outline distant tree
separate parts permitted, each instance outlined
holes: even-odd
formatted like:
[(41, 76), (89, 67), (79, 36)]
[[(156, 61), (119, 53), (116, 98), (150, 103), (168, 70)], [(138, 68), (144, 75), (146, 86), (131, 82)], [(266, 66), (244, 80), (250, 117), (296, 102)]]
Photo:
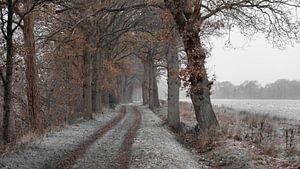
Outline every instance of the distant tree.
[(240, 85), (240, 90), (243, 91), (242, 97), (246, 98), (247, 99), (253, 99), (257, 97), (261, 97), (259, 95), (259, 90), (260, 86), (258, 82), (256, 81), (246, 81)]
[(274, 82), (275, 83), (270, 83), (266, 85), (263, 87), (256, 81), (246, 81), (239, 85), (234, 85), (229, 82), (218, 82), (214, 85), (213, 89), (213, 93), (212, 97), (218, 99), (300, 99), (300, 91), (299, 93), (300, 86), (300, 82), (298, 81), (292, 81), (284, 79), (281, 79)]

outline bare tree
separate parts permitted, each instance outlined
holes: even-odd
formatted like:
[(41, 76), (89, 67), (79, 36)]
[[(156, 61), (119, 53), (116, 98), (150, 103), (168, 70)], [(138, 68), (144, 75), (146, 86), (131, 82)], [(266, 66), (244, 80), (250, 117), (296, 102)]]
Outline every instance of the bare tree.
[(186, 72), (183, 72), (183, 76), (186, 77), (186, 86), (190, 85), (190, 93), (199, 127), (202, 131), (214, 126), (218, 126), (218, 122), (215, 115), (211, 104), (210, 95), (210, 90), (212, 83), (208, 79), (208, 78), (205, 66), (205, 60), (207, 56), (207, 52), (203, 46), (203, 38), (206, 35), (213, 35), (226, 25), (230, 19), (230, 26), (235, 25), (241, 27), (243, 32), (264, 32), (268, 37), (268, 39), (274, 42), (287, 42), (286, 39), (296, 39), (299, 34), (299, 23), (295, 23), (291, 16), (290, 9), (299, 7), (299, 2), (295, 1), (288, 1), (282, 0), (278, 1), (268, 0), (239, 0), (225, 1), (203, 0), (164, 0), (165, 5), (169, 10), (177, 25), (181, 37), (183, 41), (185, 51), (187, 55), (188, 61)]
[[(3, 84), (4, 90), (4, 105), (3, 111), (4, 109), (3, 124), (3, 139), (6, 144), (10, 143), (14, 143), (16, 138), (15, 137), (14, 113), (12, 109), (12, 90), (13, 68), (14, 55), (13, 36), (15, 30), (17, 30), (13, 27), (14, 19), (13, 21), (14, 9), (14, 2), (11, 0), (7, 0), (6, 2), (7, 8), (1, 8), (1, 30), (6, 42), (6, 63), (5, 65), (6, 69), (5, 74), (2, 68), (0, 73)], [(5, 20), (6, 15), (7, 15), (7, 19)]]
[[(33, 130), (37, 131), (41, 131), (41, 120), (39, 119), (40, 107), (40, 101), (38, 87), (38, 80), (36, 64), (35, 56), (36, 54), (35, 48), (34, 29), (34, 17), (33, 11), (37, 5), (43, 1), (36, 1), (27, 0), (23, 1), (1, 1), (1, 27), (2, 33), (5, 38), (7, 45), (6, 52), (7, 50), (6, 61), (6, 74), (5, 76), (1, 69), (5, 93), (4, 106), (5, 107), (4, 114), (3, 133), (4, 131), (3, 137), (6, 142), (11, 142), (8, 140), (14, 140), (7, 137), (9, 137), (7, 133), (8, 129), (13, 130), (14, 120), (14, 116), (11, 107), (12, 107), (11, 100), (11, 94), (12, 90), (10, 86), (12, 85), (13, 74), (14, 58), (17, 48), (13, 44), (13, 37), (14, 33), (19, 29), (17, 28), (22, 28), (23, 32), (25, 55), (26, 68), (27, 90), (27, 99), (29, 118), (30, 125)], [(8, 132), (14, 137), (14, 131)]]
[(23, 13), (19, 13), (19, 16), (22, 17), (24, 16), (22, 29), (23, 31), (25, 51), (26, 73), (27, 85), (27, 96), (28, 108), (29, 120), (31, 128), (33, 131), (40, 132), (42, 127), (40, 115), (40, 98), (38, 82), (38, 74), (36, 60), (36, 53), (34, 33), (34, 13), (29, 11), (33, 10), (34, 4), (32, 0), (26, 0), (23, 2), (25, 10), (28, 14)]

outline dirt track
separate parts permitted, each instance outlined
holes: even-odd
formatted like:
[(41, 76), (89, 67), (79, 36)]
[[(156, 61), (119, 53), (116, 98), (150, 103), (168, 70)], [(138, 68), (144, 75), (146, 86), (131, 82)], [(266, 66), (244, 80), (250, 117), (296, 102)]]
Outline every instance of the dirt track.
[(125, 118), (121, 121), (106, 134), (100, 139), (99, 139), (93, 144), (89, 147), (87, 151), (83, 154), (81, 158), (78, 159), (72, 168), (81, 169), (85, 168), (90, 169), (122, 169), (127, 168), (128, 162), (128, 158), (132, 140), (135, 134), (138, 125), (140, 121), (139, 113), (133, 111), (132, 107), (127, 107), (126, 114)]
[(193, 168), (203, 168), (204, 166), (199, 164), (193, 155), (179, 144), (171, 133), (162, 125), (162, 121), (151, 111), (145, 107), (123, 106), (123, 108), (120, 107), (115, 111), (98, 116), (93, 120), (70, 126), (60, 131), (47, 134), (42, 138), (36, 140), (25, 148), (15, 153), (1, 157), (0, 162), (0, 166), (13, 169), (55, 169), (59, 168), (90, 169), (124, 169), (131, 168), (135, 169), (142, 168), (170, 168), (174, 169)]

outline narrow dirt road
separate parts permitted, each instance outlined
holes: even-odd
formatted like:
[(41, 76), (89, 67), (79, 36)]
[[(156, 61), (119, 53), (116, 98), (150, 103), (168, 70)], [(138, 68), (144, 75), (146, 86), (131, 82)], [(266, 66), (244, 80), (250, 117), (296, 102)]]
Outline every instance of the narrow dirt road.
[(204, 169), (209, 168), (194, 155), (180, 144), (176, 139), (173, 133), (168, 130), (163, 123), (159, 117), (150, 110), (148, 108), (140, 106), (139, 108), (142, 114), (142, 121), (132, 146), (130, 160), (130, 169)]
[(139, 114), (139, 112), (134, 111), (132, 107), (127, 107), (126, 114), (125, 118), (113, 128), (102, 138), (98, 140), (92, 145), (88, 149), (86, 153), (79, 159), (76, 162), (73, 167), (75, 169), (116, 169), (127, 168), (128, 163), (128, 159), (126, 158), (129, 153), (131, 143), (133, 138), (135, 134), (133, 127), (138, 125), (140, 121)]
[(68, 157), (70, 157), (70, 153), (73, 152), (89, 140), (92, 135), (103, 128), (107, 125), (114, 119), (118, 119), (123, 116), (122, 107), (117, 107), (116, 111), (112, 111), (97, 115), (94, 120), (87, 121), (80, 123), (68, 126), (60, 131), (53, 131), (48, 133), (42, 137), (35, 140), (24, 148), (19, 149), (17, 152), (0, 157), (0, 168), (21, 169), (49, 169), (58, 167), (62, 160), (64, 160)]
[(0, 158), (0, 168), (21, 169), (66, 169), (70, 168), (77, 169), (125, 169), (130, 168), (134, 169), (145, 168), (170, 168), (174, 169), (207, 168), (199, 164), (193, 155), (175, 140), (174, 136), (162, 125), (162, 121), (151, 111), (145, 107), (127, 106), (118, 107), (116, 111), (97, 116), (94, 120), (85, 122), (81, 124), (72, 125), (61, 131), (51, 133), (46, 135), (42, 138), (38, 139), (22, 150), (15, 153), (4, 156)]

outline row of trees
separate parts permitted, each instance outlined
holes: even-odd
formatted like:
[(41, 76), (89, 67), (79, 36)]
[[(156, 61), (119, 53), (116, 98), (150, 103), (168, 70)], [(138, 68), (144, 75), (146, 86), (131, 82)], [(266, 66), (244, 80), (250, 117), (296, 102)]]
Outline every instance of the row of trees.
[(233, 85), (232, 83), (228, 82), (218, 82), (214, 85), (213, 90), (212, 98), (221, 99), (300, 99), (300, 82), (298, 81), (292, 81), (284, 79), (282, 79), (274, 82), (275, 83), (270, 83), (264, 86), (260, 85), (257, 81), (246, 81), (239, 85)]
[[(1, 54), (0, 70), (2, 82), (1, 95), (3, 99), (0, 100), (1, 106), (1, 135), (0, 143), (14, 144), (17, 138), (29, 132), (41, 134), (44, 128), (65, 123), (79, 116), (89, 119), (93, 118), (93, 113), (98, 113), (111, 105), (122, 102), (129, 102), (135, 86), (143, 84), (145, 96), (144, 102), (153, 108), (159, 106), (156, 81), (156, 77), (158, 73), (158, 67), (153, 61), (159, 60), (158, 53), (161, 49), (153, 50), (150, 37), (142, 43), (141, 38), (147, 39), (146, 35), (152, 34), (151, 27), (145, 20), (152, 15), (148, 8), (141, 9), (140, 5), (135, 5), (140, 1), (101, 1), (95, 0), (87, 2), (79, 0), (73, 1), (51, 1), (43, 0), (29, 1), (7, 0), (1, 2), (1, 48), (5, 52)], [(150, 27), (146, 31), (145, 27)]]
[[(250, 34), (260, 32), (265, 33), (270, 41), (275, 42), (280, 45), (297, 39), (299, 34), (299, 22), (290, 10), (299, 7), (299, 2), (282, 0), (234, 0), (230, 1), (208, 0), (113, 0), (109, 1), (101, 0), (84, 1), (80, 0), (0, 0), (1, 39), (0, 44), (2, 49), (0, 65), (2, 105), (3, 105), (1, 137), (5, 144), (14, 143), (17, 137), (30, 131), (40, 134), (45, 127), (61, 124), (77, 116), (82, 116), (88, 119), (92, 118), (93, 113), (100, 112), (111, 103), (127, 102), (131, 100), (134, 89), (141, 85), (143, 96), (143, 102), (153, 109), (159, 106), (156, 77), (162, 72), (166, 71), (168, 75), (168, 122), (170, 126), (177, 129), (180, 125), (179, 106), (179, 96), (180, 78), (189, 89), (199, 127), (202, 131), (219, 125), (211, 105), (210, 96), (210, 90), (212, 83), (209, 79), (205, 66), (206, 59), (209, 53), (205, 46), (211, 36), (218, 36), (223, 34), (234, 26), (238, 26), (244, 34)], [(180, 71), (179, 65), (184, 65)], [(18, 126), (18, 133), (14, 130)]]

